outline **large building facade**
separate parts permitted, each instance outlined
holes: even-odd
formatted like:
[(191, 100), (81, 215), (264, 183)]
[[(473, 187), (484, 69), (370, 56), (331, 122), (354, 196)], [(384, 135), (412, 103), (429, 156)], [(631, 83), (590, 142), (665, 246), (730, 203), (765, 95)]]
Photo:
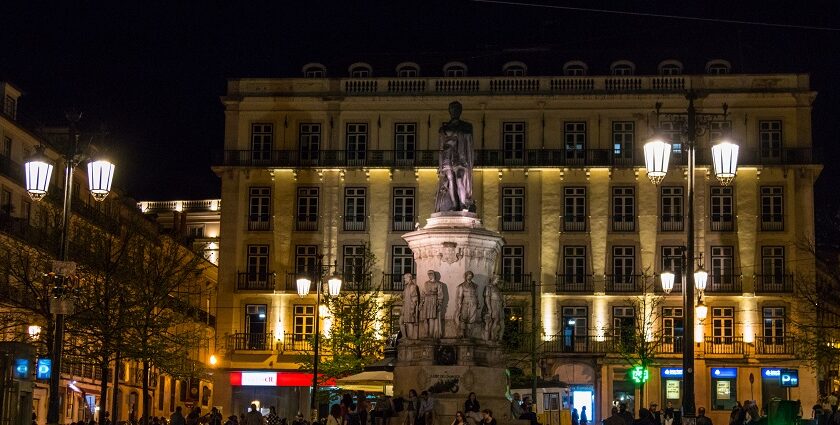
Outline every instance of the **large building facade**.
[[(585, 63), (572, 61), (547, 76), (529, 76), (524, 62), (507, 62), (498, 76), (470, 76), (466, 63), (448, 62), (439, 77), (424, 77), (416, 63), (401, 63), (390, 76), (376, 77), (367, 63), (352, 64), (347, 78), (331, 78), (322, 64), (305, 65), (302, 78), (231, 79), (225, 97), (225, 150), (213, 166), (222, 181), (219, 295), (226, 302), (219, 310), (218, 332), (226, 347), (215, 385), (221, 405), (237, 411), (253, 401), (277, 405), (287, 417), (308, 407), (308, 383), (300, 378), (294, 356), (309, 349), (302, 345), (314, 331), (315, 297), (297, 297), (294, 278), (323, 255), (324, 264), (352, 267), (368, 246), (377, 257), (385, 295), (399, 295), (399, 274), (415, 271), (411, 253), (400, 235), (423, 225), (433, 210), (437, 181), (438, 128), (449, 119), (447, 105), (456, 99), (464, 105), (463, 118), (473, 124), (475, 144), (474, 196), (483, 225), (502, 234), (505, 241), (497, 272), (506, 280), (508, 332), (537, 334), (538, 374), (562, 381), (599, 421), (616, 402), (680, 404), (682, 329), (696, 326), (696, 405), (705, 407), (715, 421), (724, 421), (736, 400), (757, 399), (763, 407), (772, 397), (800, 399), (809, 407), (818, 395), (815, 373), (800, 363), (793, 342), (794, 285), (814, 280), (814, 259), (798, 242), (814, 237), (813, 186), (821, 168), (812, 157), (810, 110), (815, 95), (805, 74), (735, 75), (725, 60), (710, 61), (700, 73), (687, 74), (678, 60), (663, 61), (651, 75), (638, 75), (632, 62), (618, 60), (600, 76), (592, 74)], [(721, 112), (725, 102), (730, 115), (710, 123), (698, 140), (696, 199), (696, 245), (710, 278), (703, 298), (709, 310), (707, 319), (685, 324), (680, 285), (669, 295), (662, 293), (658, 273), (678, 269), (686, 236), (687, 168), (678, 123), (657, 120), (653, 105), (661, 101), (663, 112), (685, 112), (688, 90), (700, 95), (695, 104), (700, 112)], [(638, 320), (638, 299), (656, 299), (654, 330), (662, 337), (644, 394), (626, 377), (629, 366), (618, 351), (619, 341)], [(659, 186), (648, 182), (641, 147), (657, 128), (673, 139), (672, 170)], [(720, 185), (710, 168), (709, 144), (724, 134), (740, 143), (739, 175), (729, 187)], [(786, 368), (799, 369), (799, 386), (788, 391), (780, 386), (779, 373)], [(397, 308), (382, 313), (383, 326), (393, 326), (399, 315)], [(530, 305), (531, 286), (539, 293), (537, 305)], [(255, 379), (276, 374), (276, 380), (264, 385)]]

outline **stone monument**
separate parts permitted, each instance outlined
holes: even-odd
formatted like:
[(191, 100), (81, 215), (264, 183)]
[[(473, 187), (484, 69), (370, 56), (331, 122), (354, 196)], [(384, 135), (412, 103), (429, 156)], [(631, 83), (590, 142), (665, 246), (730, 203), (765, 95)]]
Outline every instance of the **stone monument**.
[(471, 124), (460, 119), (462, 107), (457, 101), (449, 105), (451, 120), (439, 129), (440, 152), (438, 189), (435, 196), (435, 210), (424, 227), (402, 235), (414, 254), (417, 270), (426, 273), (427, 279), (422, 285), (406, 279), (402, 315), (403, 335), (397, 347), (398, 354), (394, 370), (394, 394), (406, 396), (410, 389), (429, 392), (435, 401), (436, 424), (449, 424), (457, 411), (462, 409), (469, 392), (475, 392), (482, 408), (491, 408), (497, 421), (510, 422), (510, 403), (505, 397), (509, 385), (501, 346), (504, 300), (495, 277), (496, 263), (503, 245), (503, 238), (496, 232), (485, 229), (475, 212), (476, 206), (472, 197), (473, 141)]

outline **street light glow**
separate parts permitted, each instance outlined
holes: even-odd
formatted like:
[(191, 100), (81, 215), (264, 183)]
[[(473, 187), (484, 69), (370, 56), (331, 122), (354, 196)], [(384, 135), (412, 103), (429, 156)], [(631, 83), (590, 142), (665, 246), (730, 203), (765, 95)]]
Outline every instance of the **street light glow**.
[(88, 174), (89, 189), (93, 198), (97, 201), (104, 201), (110, 192), (115, 168), (114, 164), (104, 159), (91, 161), (87, 164)]
[(724, 186), (728, 186), (736, 176), (739, 149), (738, 145), (727, 141), (723, 141), (711, 147), (713, 161), (714, 171), (717, 178)]
[(296, 280), (297, 288), (297, 293), (301, 298), (306, 296), (310, 293), (311, 281), (308, 277), (301, 277)]
[(660, 278), (663, 291), (667, 294), (670, 294), (674, 287), (675, 274), (671, 272), (664, 272), (660, 274)]
[(644, 144), (644, 150), (645, 164), (650, 181), (657, 186), (664, 179), (667, 174), (671, 149), (671, 145), (663, 141), (658, 137)]
[(52, 161), (45, 156), (43, 146), (38, 146), (32, 156), (29, 157), (25, 163), (25, 178), (26, 190), (32, 200), (36, 201), (40, 201), (47, 193), (53, 169)]

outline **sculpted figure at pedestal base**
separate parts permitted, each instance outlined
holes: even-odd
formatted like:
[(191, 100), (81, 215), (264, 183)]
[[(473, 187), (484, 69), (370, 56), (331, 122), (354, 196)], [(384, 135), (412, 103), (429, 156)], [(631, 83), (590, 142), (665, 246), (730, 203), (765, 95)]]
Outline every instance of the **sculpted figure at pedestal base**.
[(471, 330), (479, 320), (480, 312), (480, 307), (477, 292), (477, 287), (473, 280), (474, 275), (470, 270), (464, 273), (464, 281), (458, 285), (456, 295), (456, 318), (459, 328), (459, 337), (464, 338), (471, 336)]
[(404, 289), (403, 294), (403, 304), (400, 316), (402, 324), (402, 330), (403, 336), (408, 340), (416, 340), (419, 336), (418, 327), (419, 329), (420, 295), (419, 288), (413, 276), (409, 273), (405, 273), (403, 276)]
[(503, 329), (502, 322), (504, 307), (504, 298), (498, 286), (498, 277), (494, 275), (484, 290), (484, 303), (485, 307), (484, 318), (485, 327), (484, 334), (486, 340), (500, 342), (503, 335)]
[(446, 288), (437, 278), (435, 270), (429, 270), (427, 274), (429, 279), (423, 285), (421, 294), (420, 319), (426, 323), (425, 329), (421, 337), (436, 339), (441, 338), (442, 329), (441, 328), (441, 316)]

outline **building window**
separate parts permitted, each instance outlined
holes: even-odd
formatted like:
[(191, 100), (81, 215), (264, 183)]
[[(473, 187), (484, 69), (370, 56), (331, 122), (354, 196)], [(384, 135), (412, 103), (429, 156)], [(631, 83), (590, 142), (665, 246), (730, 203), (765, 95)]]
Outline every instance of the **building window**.
[[(413, 254), (410, 248), (404, 245), (392, 245), (391, 266), (391, 273), (392, 277), (391, 281), (395, 283), (402, 283), (402, 277), (405, 273), (416, 274)], [(404, 289), (401, 284), (399, 288), (394, 288), (400, 290)]]
[(581, 232), (586, 231), (586, 187), (568, 187), (564, 189), (564, 231)]
[(524, 246), (505, 246), (502, 250), (502, 271), (502, 280), (510, 284), (520, 284), (524, 283), (525, 267)]
[(343, 250), (342, 262), (345, 279), (345, 283), (349, 284), (350, 288), (363, 282), (365, 278), (365, 245), (344, 245)]
[(198, 224), (196, 225), (188, 225), (187, 228), (188, 236), (192, 238), (204, 238), (204, 234), (205, 226), (204, 224)]
[(296, 304), (293, 309), (293, 332), (295, 340), (304, 340), (313, 335), (314, 335), (315, 317), (315, 305), (308, 305)]
[(2, 155), (6, 157), (6, 158), (10, 158), (11, 157), (12, 147), (12, 140), (10, 137), (4, 136), (4, 139), (2, 149)]
[(524, 66), (520, 65), (512, 65), (505, 67), (504, 72), (504, 76), (511, 77), (521, 77), (526, 75), (526, 70)]
[(257, 162), (270, 161), (273, 142), (273, 124), (267, 123), (254, 123), (251, 127), (251, 140), (252, 160)]
[(791, 284), (793, 283), (786, 282), (785, 265), (785, 255), (783, 246), (764, 246), (761, 250), (761, 275), (758, 282), (756, 282), (759, 286), (759, 290), (766, 292), (786, 292), (792, 289)]
[(586, 122), (566, 122), (564, 125), (564, 140), (566, 155), (566, 162), (570, 165), (582, 165), (585, 163), (586, 145)]
[(304, 188), (299, 188), (297, 192), (297, 203), (296, 230), (303, 231), (312, 231), (317, 230), (318, 226), (319, 204), (319, 188), (306, 187)]
[(734, 308), (730, 307), (712, 307), (712, 336), (714, 344), (733, 344), (734, 330)]
[(635, 189), (631, 187), (614, 187), (612, 199), (613, 203), (612, 226), (613, 231), (631, 232), (635, 230)]
[(622, 164), (632, 164), (632, 160), (634, 155), (634, 122), (628, 121), (612, 122), (613, 155), (615, 159)]
[(413, 163), (415, 157), (416, 141), (416, 123), (395, 123), (395, 138), (394, 142), (395, 154), (395, 159), (398, 165), (409, 165)]
[(659, 71), (660, 75), (667, 76), (681, 75), (683, 67), (679, 61), (673, 60), (667, 60), (659, 63)]
[(349, 74), (351, 78), (369, 78), (372, 73), (371, 67), (367, 64), (361, 63), (353, 64), (349, 69)]
[(397, 231), (408, 231), (413, 230), (415, 221), (415, 188), (393, 188), (393, 213), (392, 230)]
[(728, 61), (722, 60), (713, 60), (706, 63), (706, 73), (713, 75), (724, 75), (729, 74), (731, 69), (731, 65)]
[(0, 213), (7, 216), (11, 216), (13, 208), (12, 201), (12, 192), (6, 189), (2, 189), (0, 192)]
[(588, 68), (586, 64), (582, 62), (578, 61), (569, 61), (564, 64), (563, 69), (564, 76), (586, 76)]
[(412, 63), (403, 63), (397, 66), (397, 76), (403, 78), (414, 78), (419, 76), (419, 68), (416, 64)]
[(368, 137), (368, 124), (364, 123), (348, 123), (346, 126), (346, 145), (347, 165), (364, 165), (366, 157), (366, 153)]
[(716, 292), (733, 292), (740, 288), (736, 284), (736, 277), (734, 274), (734, 260), (733, 247), (729, 246), (713, 246), (711, 249), (711, 259), (710, 290)]
[(778, 120), (769, 120), (767, 121), (759, 121), (759, 146), (761, 160), (781, 160), (782, 140), (782, 121)]
[(661, 215), (661, 231), (683, 231), (683, 187), (661, 187), (660, 199)]
[(299, 139), (300, 155), (302, 163), (309, 164), (317, 164), (319, 157), (319, 153), (321, 141), (321, 124), (317, 123), (301, 123), (299, 127)]
[(635, 309), (631, 306), (615, 306), (613, 309), (613, 336), (623, 345), (631, 347), (635, 338)]
[(459, 62), (454, 62), (444, 65), (444, 77), (463, 77), (467, 75), (467, 69), (465, 65)]
[(684, 325), (683, 308), (675, 307), (662, 307), (662, 328), (663, 332), (662, 341), (662, 351), (666, 353), (682, 353), (682, 341), (684, 334)]
[(733, 188), (728, 186), (726, 187), (714, 186), (710, 188), (711, 215), (711, 231), (732, 231), (734, 227), (734, 211)]
[(769, 187), (765, 186), (760, 188), (761, 206), (761, 229), (764, 231), (780, 231), (784, 230), (783, 187)]
[(245, 344), (248, 344), (244, 347), (240, 346), (235, 348), (254, 350), (266, 350), (271, 348), (267, 343), (267, 336), (268, 332), (267, 325), (267, 306), (264, 304), (247, 304), (245, 310)]
[(723, 140), (731, 134), (731, 121), (713, 121), (709, 123), (709, 139), (711, 142), (715, 142), (719, 140)]
[(560, 327), (562, 330), (564, 351), (569, 352), (586, 352), (588, 342), (588, 308), (584, 306), (566, 306), (562, 308), (562, 322)]
[(617, 76), (632, 76), (635, 72), (635, 68), (633, 64), (629, 62), (625, 61), (616, 61), (611, 66), (611, 74)]
[(304, 78), (326, 78), (326, 68), (322, 64), (316, 63), (309, 63), (303, 67)]
[(25, 223), (29, 224), (31, 222), (32, 214), (32, 204), (31, 202), (27, 200), (23, 200), (22, 203), (23, 208), (22, 209), (22, 217)]
[(269, 256), (269, 245), (248, 245), (247, 250), (246, 269), (247, 267), (248, 278), (249, 282), (263, 282), (267, 280)]
[(525, 189), (520, 187), (507, 187), (502, 189), (502, 231), (524, 231), (524, 211)]
[(345, 188), (344, 231), (364, 231), (366, 220), (366, 188)]
[(680, 246), (662, 246), (661, 251), (661, 270), (674, 273), (675, 278), (673, 291), (680, 292), (682, 287), (683, 271), (683, 257), (684, 247)]
[(526, 135), (524, 122), (504, 122), (502, 126), (502, 144), (504, 159), (506, 164), (520, 164), (524, 161), (525, 145), (525, 139)]
[(6, 115), (12, 119), (16, 119), (16, 114), (17, 102), (15, 98), (11, 96), (6, 95), (3, 107), (3, 111), (5, 115)]
[(563, 249), (563, 273), (560, 290), (572, 292), (581, 292), (591, 290), (587, 277), (586, 258), (586, 246), (565, 246)]
[(782, 307), (766, 307), (762, 309), (763, 316), (762, 335), (762, 341), (764, 345), (785, 345), (785, 309)]
[(248, 230), (271, 230), (270, 216), (271, 190), (267, 187), (251, 187), (249, 190), (249, 205)]
[(613, 246), (612, 271), (613, 275), (611, 280), (608, 284), (607, 291), (612, 292), (633, 292), (637, 289), (635, 271), (635, 247), (629, 246)]
[(307, 274), (316, 273), (317, 262), (318, 258), (318, 245), (297, 245), (295, 248), (295, 274)]
[(673, 121), (664, 121), (660, 123), (660, 131), (663, 136), (664, 141), (671, 144), (672, 154), (677, 156), (676, 158), (672, 157), (671, 159), (671, 163), (675, 163), (683, 153), (682, 146), (682, 127)]

